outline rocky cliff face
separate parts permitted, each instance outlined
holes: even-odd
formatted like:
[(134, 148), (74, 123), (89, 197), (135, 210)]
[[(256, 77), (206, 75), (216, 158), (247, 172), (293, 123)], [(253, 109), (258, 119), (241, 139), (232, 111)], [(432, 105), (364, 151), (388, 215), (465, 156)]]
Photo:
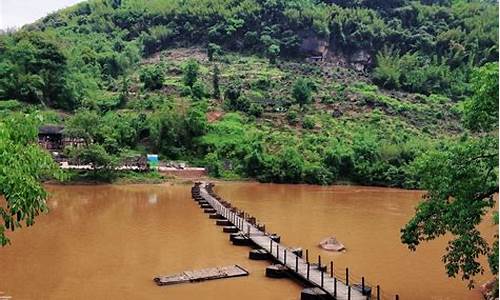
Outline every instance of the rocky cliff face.
[(365, 50), (357, 50), (349, 56), (349, 60), (350, 66), (359, 72), (364, 72), (370, 67), (373, 62), (372, 60), (372, 56)]
[(313, 33), (304, 33), (300, 47), (300, 52), (309, 58), (313, 58), (313, 60), (325, 60), (329, 62), (335, 62), (339, 65), (352, 68), (357, 71), (362, 73), (366, 72), (373, 63), (372, 55), (366, 49), (357, 50), (351, 53), (337, 53), (333, 51), (334, 47), (330, 42), (325, 39), (320, 37)]
[(302, 41), (300, 48), (300, 52), (308, 56), (319, 56), (323, 58), (327, 56), (329, 48), (329, 42), (324, 39), (322, 39), (316, 36), (306, 36)]

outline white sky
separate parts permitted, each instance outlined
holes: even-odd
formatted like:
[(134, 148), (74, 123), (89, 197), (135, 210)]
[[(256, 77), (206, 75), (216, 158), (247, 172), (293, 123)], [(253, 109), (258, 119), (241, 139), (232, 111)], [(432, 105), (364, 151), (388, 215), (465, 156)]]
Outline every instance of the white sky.
[(19, 27), (26, 24), (31, 23), (45, 16), (50, 13), (60, 9), (82, 1), (83, 0), (0, 0), (0, 29), (4, 29), (12, 27)]

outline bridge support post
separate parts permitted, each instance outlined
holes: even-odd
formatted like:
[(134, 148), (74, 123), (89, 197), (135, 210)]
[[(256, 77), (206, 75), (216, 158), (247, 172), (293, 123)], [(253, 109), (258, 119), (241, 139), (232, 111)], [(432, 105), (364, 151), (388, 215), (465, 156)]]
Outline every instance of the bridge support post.
[(321, 261), (321, 257), (322, 256), (318, 255), (318, 267), (321, 271), (322, 268)]
[(337, 294), (337, 278), (334, 278), (334, 297), (336, 300)]
[(284, 263), (286, 267), (287, 261), (287, 252), (285, 248), (284, 251)]
[(380, 300), (380, 285), (377, 285), (376, 290), (376, 299), (379, 300)]
[(308, 261), (307, 263), (307, 280), (309, 280), (310, 269), (310, 265)]
[(270, 239), (270, 252), (272, 255), (272, 243), (273, 243), (272, 239)]
[(298, 272), (298, 257), (296, 254), (295, 259), (295, 270), (297, 274)]
[(348, 286), (348, 300), (352, 299), (351, 298), (351, 286)]
[(348, 287), (349, 283), (349, 270), (350, 269), (346, 268), (346, 284)]
[(277, 251), (277, 257), (276, 255), (278, 262), (279, 260), (279, 245), (278, 243), (276, 247)]
[(324, 282), (324, 273), (322, 269), (321, 271), (321, 288), (323, 288)]
[(366, 278), (362, 277), (362, 292), (363, 296), (365, 292), (365, 279)]
[(395, 298), (397, 300), (399, 300), (399, 295), (396, 295)]
[(309, 262), (309, 256), (308, 249), (306, 249), (306, 262)]
[(333, 262), (334, 261), (330, 261), (330, 277), (334, 277)]

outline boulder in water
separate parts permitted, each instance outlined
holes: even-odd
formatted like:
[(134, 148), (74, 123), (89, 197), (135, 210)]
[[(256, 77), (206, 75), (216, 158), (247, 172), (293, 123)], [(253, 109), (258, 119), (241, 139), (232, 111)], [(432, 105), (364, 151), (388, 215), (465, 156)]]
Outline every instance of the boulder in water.
[(322, 249), (330, 251), (341, 251), (345, 250), (345, 246), (334, 237), (332, 236), (333, 237), (329, 237), (321, 241), (319, 245)]

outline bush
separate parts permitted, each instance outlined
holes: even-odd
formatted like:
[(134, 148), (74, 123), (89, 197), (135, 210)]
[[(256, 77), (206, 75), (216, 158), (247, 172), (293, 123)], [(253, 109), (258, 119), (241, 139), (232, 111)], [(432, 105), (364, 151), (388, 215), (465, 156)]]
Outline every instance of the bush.
[(215, 153), (210, 153), (206, 155), (204, 160), (205, 164), (204, 165), (210, 175), (214, 177), (221, 177), (223, 173), (224, 169), (223, 165), (221, 161)]
[(249, 108), (249, 112), (248, 110), (249, 115), (251, 115), (255, 117), (260, 117), (263, 113), (264, 109), (263, 109), (262, 105), (254, 103), (252, 103)]
[(196, 82), (191, 89), (191, 93), (192, 97), (196, 100), (200, 100), (206, 97), (207, 95), (205, 85), (201, 82)]
[(16, 100), (1, 100), (0, 103), (0, 111), (3, 110), (9, 110), (11, 111), (18, 110), (24, 107), (22, 103)]
[(330, 171), (320, 164), (315, 163), (317, 164), (306, 164), (306, 165), (304, 169), (304, 182), (311, 184), (328, 185), (333, 183), (334, 177), (332, 173)]
[(384, 48), (384, 50), (378, 53), (376, 57), (376, 62), (377, 64), (373, 71), (373, 78), (374, 82), (383, 87), (391, 89), (396, 89), (400, 87), (401, 67), (398, 56), (398, 52), (394, 53), (392, 49)]
[(305, 129), (313, 129), (315, 126), (315, 120), (313, 116), (306, 116), (303, 120), (302, 127)]
[(188, 61), (184, 63), (182, 67), (183, 73), (183, 81), (185, 85), (191, 87), (191, 89), (197, 80), (199, 75), (199, 65), (197, 61), (193, 59), (189, 59)]
[(222, 54), (222, 48), (218, 45), (213, 43), (209, 43), (207, 47), (207, 52), (208, 60), (211, 61), (212, 61), (217, 57)]
[(252, 88), (262, 90), (264, 91), (270, 89), (272, 85), (272, 82), (270, 78), (268, 77), (260, 77), (253, 82), (252, 83)]
[(292, 96), (295, 100), (301, 107), (305, 105), (310, 103), (312, 99), (312, 85), (310, 81), (304, 78), (298, 78), (294, 83), (292, 89)]
[(154, 90), (159, 89), (163, 86), (164, 76), (163, 68), (159, 65), (153, 65), (155, 66), (148, 65), (150, 66), (144, 66), (140, 71), (140, 79), (142, 83), (143, 81), (144, 87), (145, 89)]
[(187, 86), (184, 85), (180, 87), (180, 95), (184, 97), (188, 97), (188, 96), (192, 95), (192, 89), (188, 86)]
[(235, 99), (227, 99), (225, 103), (226, 103), (226, 105), (229, 110), (245, 112), (248, 112), (250, 108), (250, 100), (244, 95), (242, 95)]
[(296, 125), (298, 122), (298, 112), (294, 110), (289, 110), (287, 114), (287, 120), (290, 125)]

